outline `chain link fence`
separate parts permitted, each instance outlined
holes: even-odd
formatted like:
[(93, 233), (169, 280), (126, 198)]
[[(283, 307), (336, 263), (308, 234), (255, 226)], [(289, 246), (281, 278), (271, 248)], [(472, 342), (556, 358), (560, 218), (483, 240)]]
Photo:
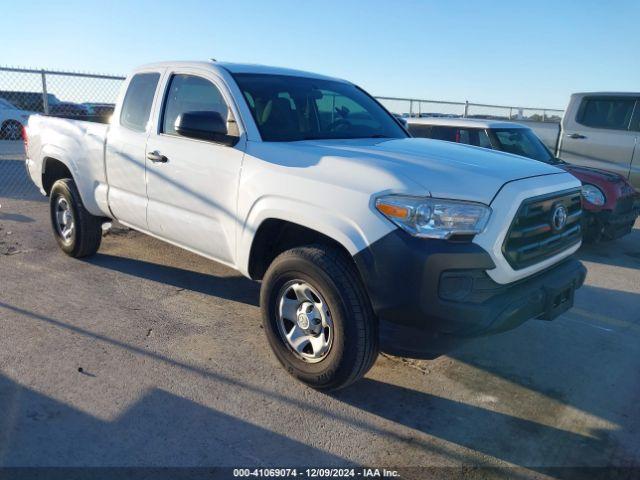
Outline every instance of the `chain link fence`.
[(38, 200), (43, 198), (28, 178), (24, 164), (24, 147), (22, 139), (22, 126), (28, 121), (28, 117), (35, 113), (90, 121), (107, 122), (113, 111), (116, 99), (124, 77), (120, 76), (16, 68), (0, 67), (0, 198), (13, 198)]
[[(0, 198), (41, 198), (28, 178), (24, 166), (24, 149), (21, 137), (22, 127), (28, 120), (29, 115), (36, 113), (66, 118), (103, 122), (107, 122), (113, 112), (116, 99), (123, 81), (123, 76), (4, 67), (0, 67)], [(479, 104), (467, 102), (453, 102), (395, 97), (375, 97), (392, 113), (406, 117), (419, 117), (438, 116), (541, 121), (546, 122), (559, 122), (563, 110)]]
[(564, 111), (559, 109), (537, 108), (483, 104), (468, 102), (455, 102), (392, 97), (376, 97), (388, 110), (397, 115), (405, 117), (437, 117), (470, 118), (535, 121), (560, 123)]

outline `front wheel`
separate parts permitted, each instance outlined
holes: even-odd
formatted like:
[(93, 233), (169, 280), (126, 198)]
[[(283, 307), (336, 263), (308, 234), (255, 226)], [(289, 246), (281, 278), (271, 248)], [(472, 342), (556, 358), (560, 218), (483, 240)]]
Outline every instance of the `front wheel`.
[(74, 181), (70, 179), (62, 179), (55, 182), (50, 192), (50, 211), (51, 221), (55, 238), (60, 247), (67, 255), (77, 258), (85, 257), (95, 254), (100, 246), (102, 235), (102, 218), (90, 214), (84, 206)]
[(292, 376), (315, 389), (333, 390), (345, 387), (362, 377), (371, 367), (377, 357), (378, 349), (377, 323), (364, 288), (355, 268), (347, 255), (335, 248), (321, 245), (314, 245), (288, 250), (277, 257), (270, 266), (263, 280), (261, 291), (261, 304), (264, 328), (271, 347), (279, 361)]

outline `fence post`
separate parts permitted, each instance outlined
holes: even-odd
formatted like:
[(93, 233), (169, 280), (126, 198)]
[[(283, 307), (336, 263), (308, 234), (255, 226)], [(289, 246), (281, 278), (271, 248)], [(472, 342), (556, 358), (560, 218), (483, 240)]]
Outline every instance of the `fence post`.
[(468, 100), (465, 100), (464, 110), (463, 117), (463, 118), (467, 118), (468, 116), (468, 110), (469, 104)]
[(43, 103), (43, 108), (45, 115), (48, 115), (49, 113), (48, 96), (47, 92), (46, 77), (45, 70), (41, 70), (42, 85)]

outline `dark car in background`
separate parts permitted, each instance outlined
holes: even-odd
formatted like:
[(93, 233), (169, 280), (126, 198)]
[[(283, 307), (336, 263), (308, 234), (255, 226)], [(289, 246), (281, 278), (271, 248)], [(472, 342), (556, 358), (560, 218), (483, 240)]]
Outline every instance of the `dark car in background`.
[[(41, 113), (45, 111), (44, 106), (44, 100), (42, 92), (14, 91), (0, 90), (0, 98), (2, 98), (9, 102), (17, 108), (22, 110)], [(60, 103), (60, 101), (54, 94), (47, 94), (47, 100), (49, 107), (56, 104)]]
[(101, 118), (103, 120), (99, 123), (108, 123), (113, 113), (115, 108), (115, 104), (109, 103), (102, 103), (86, 102), (82, 104), (91, 110), (91, 115)]
[(88, 118), (91, 114), (91, 110), (84, 105), (71, 102), (63, 102), (61, 101), (49, 106), (49, 115), (58, 117), (79, 119)]
[(551, 152), (529, 127), (512, 122), (487, 120), (455, 118), (408, 118), (408, 126), (410, 133), (414, 136), (467, 144), (480, 147), (503, 151), (554, 165), (572, 174), (582, 182), (583, 231), (584, 241), (591, 242), (616, 239), (630, 233), (640, 212), (640, 195), (624, 177), (619, 174), (600, 169), (574, 165), (555, 157)]
[[(103, 117), (109, 117), (113, 111), (113, 105), (109, 112), (105, 113), (104, 109), (108, 104), (89, 103), (83, 104), (66, 101), (62, 101), (53, 94), (50, 93), (46, 95), (47, 100), (48, 114), (52, 116), (75, 119), (97, 121)], [(19, 109), (31, 112), (45, 113), (44, 97), (41, 92), (15, 91), (5, 91), (0, 91), (0, 98), (4, 99)], [(92, 105), (94, 105), (101, 111), (96, 111)]]

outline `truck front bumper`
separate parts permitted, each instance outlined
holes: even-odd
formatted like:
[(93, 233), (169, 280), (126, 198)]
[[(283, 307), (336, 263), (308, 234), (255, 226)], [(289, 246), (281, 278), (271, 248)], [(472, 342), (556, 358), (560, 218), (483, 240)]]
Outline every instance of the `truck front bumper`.
[(494, 282), (485, 271), (495, 267), (488, 253), (476, 244), (414, 238), (401, 231), (394, 231), (355, 256), (356, 260), (379, 322), (381, 347), (384, 352), (407, 357), (434, 358), (475, 337), (497, 333), (511, 329), (530, 319), (538, 318), (551, 320), (573, 306), (573, 292), (582, 285), (586, 276), (586, 269), (579, 261), (571, 257), (544, 271), (514, 283), (504, 285)]

